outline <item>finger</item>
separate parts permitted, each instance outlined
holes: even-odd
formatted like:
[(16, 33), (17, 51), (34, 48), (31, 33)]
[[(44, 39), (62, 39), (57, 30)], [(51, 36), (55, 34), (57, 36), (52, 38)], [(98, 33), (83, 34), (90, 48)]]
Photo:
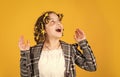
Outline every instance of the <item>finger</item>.
[(77, 30), (76, 33), (76, 37), (79, 38), (83, 35), (81, 34), (80, 34)]
[(22, 44), (24, 43), (24, 36), (21, 36), (19, 40), (19, 43)]
[(84, 32), (84, 31), (79, 29), (78, 31), (80, 32), (81, 30), (81, 35), (85, 37), (86, 39), (86, 36)]
[(76, 33), (77, 38), (82, 39), (84, 37), (85, 37), (83, 33), (80, 33), (78, 29), (77, 28)]
[(81, 34), (76, 30), (75, 32), (76, 36), (80, 36)]
[(76, 34), (79, 35), (80, 35), (79, 30), (78, 32), (78, 27), (76, 30)]
[(84, 33), (81, 29), (77, 29), (77, 31), (78, 33), (83, 35)]
[(76, 39), (76, 35), (74, 35), (74, 39)]
[(83, 30), (79, 29), (78, 30), (80, 33), (81, 31), (81, 35), (85, 40), (86, 38), (86, 36)]
[(21, 36), (20, 37), (18, 44), (19, 48), (22, 49), (25, 47), (24, 38), (25, 37)]
[(78, 36), (74, 35), (74, 38), (77, 42), (77, 37)]
[(75, 38), (77, 39), (79, 35), (77, 31), (75, 31)]

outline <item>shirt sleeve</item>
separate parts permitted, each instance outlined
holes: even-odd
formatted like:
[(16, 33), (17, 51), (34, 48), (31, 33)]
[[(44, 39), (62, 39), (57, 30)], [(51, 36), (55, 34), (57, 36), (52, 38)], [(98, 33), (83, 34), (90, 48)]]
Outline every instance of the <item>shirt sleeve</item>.
[(20, 61), (20, 73), (21, 77), (31, 77), (30, 74), (30, 70), (29, 66), (30, 62), (30, 50), (25, 50), (27, 51), (21, 51), (20, 56), (21, 56)]
[[(74, 55), (74, 60), (77, 65), (82, 68), (88, 71), (96, 71), (96, 63), (94, 55), (92, 50), (91, 49), (90, 45), (88, 45), (88, 41), (86, 39), (81, 41), (77, 44), (73, 44), (72, 46)], [(77, 47), (79, 46), (82, 51), (81, 53), (80, 51)]]

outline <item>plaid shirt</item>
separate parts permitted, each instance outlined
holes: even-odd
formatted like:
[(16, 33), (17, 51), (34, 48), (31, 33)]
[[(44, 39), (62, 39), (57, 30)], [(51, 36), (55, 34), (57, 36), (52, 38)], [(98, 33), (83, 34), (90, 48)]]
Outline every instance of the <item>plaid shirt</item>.
[[(83, 69), (87, 70), (88, 71), (96, 71), (96, 65), (95, 58), (91, 49), (89, 45), (88, 44), (87, 40), (84, 40), (80, 42), (77, 44), (68, 44), (60, 40), (60, 43), (64, 54), (65, 62), (66, 69), (64, 75), (65, 73), (65, 77), (76, 77), (76, 75), (75, 64), (76, 64)], [(40, 58), (40, 56), (43, 46), (44, 43), (42, 42), (30, 48), (30, 50), (25, 51), (21, 51), (20, 66), (20, 71), (21, 77), (40, 77), (39, 75), (38, 62)], [(81, 51), (76, 48), (79, 46), (80, 46), (80, 48), (83, 52), (84, 53), (79, 52)]]

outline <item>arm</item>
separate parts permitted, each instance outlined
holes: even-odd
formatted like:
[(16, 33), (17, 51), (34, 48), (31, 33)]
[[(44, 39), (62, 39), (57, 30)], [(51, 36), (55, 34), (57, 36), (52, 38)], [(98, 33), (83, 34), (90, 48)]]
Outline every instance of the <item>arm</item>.
[(27, 51), (21, 51), (21, 52), (20, 56), (21, 54), (20, 62), (20, 73), (21, 77), (31, 77), (30, 74), (30, 66), (29, 68), (30, 60), (30, 50), (25, 50)]
[(21, 77), (31, 77), (31, 70), (30, 66), (31, 62), (30, 55), (30, 44), (28, 40), (26, 44), (24, 41), (24, 37), (22, 35), (19, 40), (18, 46), (19, 46), (21, 52), (20, 53), (20, 57), (21, 55), (20, 60), (20, 73)]
[(80, 30), (81, 29), (76, 29), (75, 33), (75, 37), (74, 37), (76, 41), (77, 41), (79, 46), (80, 46), (80, 49), (84, 52), (82, 53), (78, 50), (76, 45), (72, 46), (73, 50), (75, 63), (82, 68), (88, 71), (95, 71), (96, 69), (96, 64), (94, 55), (89, 45), (88, 44), (87, 39), (86, 41), (86, 37), (84, 31)]
[[(83, 40), (79, 42), (78, 43), (78, 44), (72, 46), (74, 55), (74, 60), (77, 65), (82, 68), (88, 71), (96, 71), (96, 63), (94, 55), (89, 45), (88, 44), (87, 40)], [(82, 53), (78, 50), (76, 45), (79, 45), (81, 50), (84, 52)]]

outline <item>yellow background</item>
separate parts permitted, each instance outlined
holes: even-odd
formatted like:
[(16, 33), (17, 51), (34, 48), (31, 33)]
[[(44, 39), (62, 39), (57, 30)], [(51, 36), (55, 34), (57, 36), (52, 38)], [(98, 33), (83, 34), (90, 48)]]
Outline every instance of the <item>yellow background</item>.
[(118, 0), (0, 0), (0, 77), (20, 77), (19, 72), (20, 74), (19, 68), (19, 64), (20, 54), (18, 46), (18, 40), (20, 36), (20, 35), (24, 35), (25, 39), (25, 40), (29, 39), (31, 43), (31, 46), (35, 44), (33, 34), (33, 30), (34, 24), (39, 16), (40, 16), (42, 12), (46, 11), (51, 10), (65, 14), (64, 15), (63, 22), (65, 30), (64, 35), (62, 39), (67, 42), (72, 43), (76, 41), (73, 38), (74, 32), (76, 28), (78, 28), (82, 29), (86, 33), (87, 39), (93, 50), (96, 57), (97, 65), (97, 71), (95, 72), (89, 72), (85, 71), (80, 68), (77, 67), (77, 77), (120, 77), (120, 72), (119, 74), (120, 68), (120, 60), (119, 62), (120, 54), (120, 25), (120, 1)]

